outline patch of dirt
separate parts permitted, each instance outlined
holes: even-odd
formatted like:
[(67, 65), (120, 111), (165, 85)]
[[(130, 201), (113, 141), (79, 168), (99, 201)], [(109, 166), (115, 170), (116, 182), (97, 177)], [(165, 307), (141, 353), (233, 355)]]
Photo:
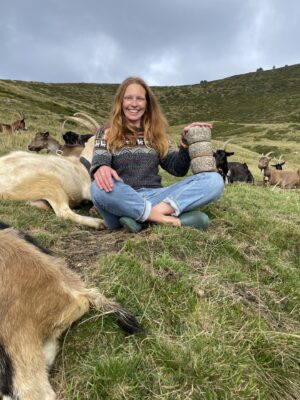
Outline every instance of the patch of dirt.
[(96, 264), (101, 256), (110, 253), (114, 254), (120, 251), (124, 243), (134, 235), (122, 230), (110, 231), (108, 230), (98, 231), (92, 230), (76, 230), (58, 242), (54, 251), (56, 253), (63, 253), (63, 257), (71, 269), (81, 274), (84, 273), (84, 269), (89, 269)]

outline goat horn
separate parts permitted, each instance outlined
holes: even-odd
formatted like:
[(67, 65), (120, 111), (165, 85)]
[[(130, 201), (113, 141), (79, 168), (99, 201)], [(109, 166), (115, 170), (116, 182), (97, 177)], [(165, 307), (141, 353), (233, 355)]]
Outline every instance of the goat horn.
[(61, 127), (61, 135), (65, 134), (64, 133), (64, 126), (67, 121), (66, 119), (62, 122)]
[(85, 119), (91, 123), (96, 127), (94, 128), (98, 130), (100, 126), (98, 122), (92, 117), (86, 114), (81, 112), (78, 112), (73, 114), (76, 117), (80, 117), (84, 119)]
[(278, 160), (278, 163), (283, 162), (284, 162), (284, 159), (282, 159), (282, 154), (281, 154)]
[(95, 126), (95, 125), (88, 121), (82, 118), (77, 117), (73, 116), (64, 116), (65, 122), (68, 121), (73, 121), (78, 123), (84, 126), (93, 133), (95, 133), (98, 131), (98, 127)]
[(25, 118), (24, 117), (24, 115), (20, 113), (20, 112), (16, 110), (17, 115), (18, 114), (21, 119)]
[(224, 143), (224, 147), (223, 150), (225, 150), (227, 145), (231, 140), (231, 138), (229, 139)]
[(269, 152), (266, 154), (265, 153), (265, 157), (267, 157), (275, 152), (271, 151)]

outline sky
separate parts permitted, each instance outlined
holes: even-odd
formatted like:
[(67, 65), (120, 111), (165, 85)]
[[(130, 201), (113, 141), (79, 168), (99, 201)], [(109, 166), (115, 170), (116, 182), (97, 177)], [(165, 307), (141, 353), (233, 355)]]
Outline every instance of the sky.
[(259, 68), (266, 70), (300, 63), (300, 0), (84, 0), (1, 0), (0, 37), (0, 79), (7, 79), (55, 83), (119, 83), (129, 76), (140, 76), (151, 86), (171, 86), (196, 84), (203, 80), (211, 81), (255, 71)]

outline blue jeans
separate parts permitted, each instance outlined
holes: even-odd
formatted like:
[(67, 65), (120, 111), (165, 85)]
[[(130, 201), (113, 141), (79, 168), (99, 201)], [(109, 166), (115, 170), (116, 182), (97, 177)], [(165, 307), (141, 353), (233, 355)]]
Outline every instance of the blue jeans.
[(158, 188), (142, 188), (136, 190), (124, 183), (122, 180), (114, 181), (114, 186), (112, 191), (108, 193), (98, 187), (95, 181), (92, 182), (91, 189), (92, 201), (104, 220), (108, 229), (115, 229), (120, 228), (119, 218), (123, 216), (130, 217), (140, 222), (145, 222), (148, 218), (152, 207), (163, 201), (164, 202), (170, 204), (174, 211), (173, 215), (178, 216), (183, 212), (192, 210), (216, 200), (220, 197), (224, 189), (224, 183), (222, 178), (218, 172), (203, 172), (185, 178), (175, 184), (166, 187)]

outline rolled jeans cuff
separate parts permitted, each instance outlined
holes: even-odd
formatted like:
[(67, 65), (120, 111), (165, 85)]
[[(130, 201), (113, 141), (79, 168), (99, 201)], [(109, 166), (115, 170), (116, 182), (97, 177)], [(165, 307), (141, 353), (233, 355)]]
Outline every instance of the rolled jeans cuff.
[(150, 214), (152, 207), (152, 205), (150, 201), (146, 200), (145, 201), (145, 207), (143, 212), (141, 216), (138, 220), (139, 222), (143, 222), (147, 220)]
[(172, 198), (168, 197), (164, 199), (163, 202), (169, 204), (174, 210), (174, 212), (170, 215), (178, 217), (181, 213), (181, 211), (178, 206), (177, 204)]

